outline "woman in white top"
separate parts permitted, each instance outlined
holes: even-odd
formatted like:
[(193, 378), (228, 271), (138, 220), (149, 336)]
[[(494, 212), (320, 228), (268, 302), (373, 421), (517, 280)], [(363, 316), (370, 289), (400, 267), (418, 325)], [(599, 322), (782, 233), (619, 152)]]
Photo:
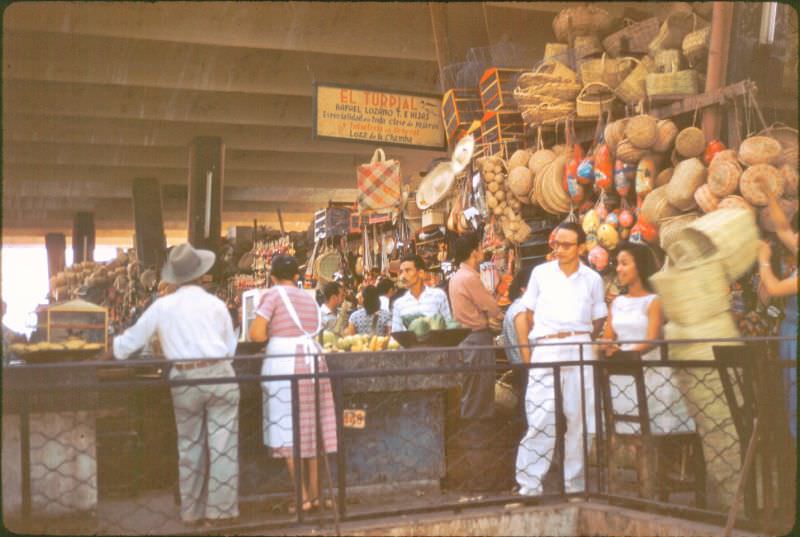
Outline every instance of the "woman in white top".
[[(654, 270), (652, 256), (645, 246), (634, 244), (624, 244), (619, 247), (617, 258), (617, 273), (620, 284), (626, 291), (616, 297), (610, 306), (605, 331), (605, 339), (623, 341), (661, 339), (663, 316), (660, 299), (653, 293), (648, 281)], [(651, 420), (651, 432), (656, 433), (685, 432), (694, 431), (694, 423), (673, 377), (673, 369), (668, 367), (645, 367), (645, 378), (647, 406)], [(615, 375), (610, 378), (613, 405), (615, 412), (621, 414), (634, 414), (636, 407), (636, 393), (635, 386), (630, 377), (617, 377), (618, 382), (614, 382)], [(635, 351), (641, 353), (642, 359), (648, 361), (659, 361), (660, 349), (651, 343), (623, 343), (622, 345), (612, 344), (605, 346), (606, 356), (611, 357), (618, 351)], [(638, 433), (638, 425), (621, 422), (617, 427), (617, 433)]]

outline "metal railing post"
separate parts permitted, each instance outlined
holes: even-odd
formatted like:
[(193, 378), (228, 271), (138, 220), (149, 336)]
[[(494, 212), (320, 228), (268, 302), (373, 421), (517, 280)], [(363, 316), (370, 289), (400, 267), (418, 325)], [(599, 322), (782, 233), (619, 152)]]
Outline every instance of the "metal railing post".
[[(565, 433), (563, 407), (563, 396), (561, 388), (561, 366), (553, 365), (553, 382), (555, 409), (555, 442), (554, 447), (555, 451), (559, 453), (559, 463), (560, 469), (558, 482), (559, 492), (561, 496), (565, 496), (565, 458), (566, 444), (564, 436)], [(551, 467), (553, 462), (551, 458)]]
[(28, 394), (22, 398), (22, 402), (20, 410), (20, 437), (21, 459), (21, 484), (22, 502), (21, 506), (23, 523), (26, 528), (30, 522), (32, 508), (31, 487), (31, 467), (30, 444), (30, 415)]
[(585, 342), (579, 342), (579, 362), (581, 394), (580, 399), (581, 399), (580, 414), (582, 422), (582, 439), (583, 459), (584, 489), (583, 493), (584, 499), (588, 501), (589, 497), (588, 490), (589, 486), (588, 469), (588, 435), (586, 409), (585, 384), (584, 373), (585, 375), (584, 356), (584, 346)]
[(299, 391), (299, 380), (295, 377), (290, 378), (291, 392), (291, 401), (292, 423), (294, 470), (296, 517), (298, 523), (302, 523), (304, 519), (302, 492), (304, 476), (304, 465), (301, 457), (300, 434), (300, 414)]
[(342, 380), (338, 379), (333, 382), (334, 394), (334, 402), (336, 409), (336, 416), (337, 438), (339, 443), (337, 451), (337, 491), (338, 499), (337, 506), (340, 518), (344, 520), (347, 514), (345, 505), (346, 497), (346, 459), (343, 420), (343, 410), (344, 406), (343, 395)]

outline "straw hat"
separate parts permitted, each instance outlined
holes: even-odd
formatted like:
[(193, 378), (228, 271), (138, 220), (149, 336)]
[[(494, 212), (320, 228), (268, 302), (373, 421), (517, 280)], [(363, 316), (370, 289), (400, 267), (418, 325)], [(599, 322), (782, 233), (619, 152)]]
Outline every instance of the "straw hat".
[(422, 210), (427, 209), (444, 199), (454, 185), (456, 173), (450, 161), (438, 163), (424, 178), (418, 189), (416, 199), (417, 206)]
[(197, 249), (193, 248), (191, 244), (185, 243), (172, 248), (170, 252), (161, 274), (163, 280), (167, 282), (179, 285), (196, 279), (203, 275), (211, 269), (215, 262), (216, 258), (215, 254), (208, 250)]
[(475, 143), (474, 137), (470, 134), (468, 134), (461, 138), (454, 148), (451, 160), (453, 172), (457, 174), (465, 169), (471, 160), (473, 155)]

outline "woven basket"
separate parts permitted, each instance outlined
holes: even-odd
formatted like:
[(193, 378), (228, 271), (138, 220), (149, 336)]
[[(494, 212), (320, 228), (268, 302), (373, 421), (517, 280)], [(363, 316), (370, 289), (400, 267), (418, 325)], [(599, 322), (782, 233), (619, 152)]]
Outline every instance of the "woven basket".
[(693, 66), (704, 61), (707, 57), (709, 48), (711, 28), (707, 27), (687, 34), (682, 43), (681, 49), (690, 66)]
[(660, 171), (657, 175), (654, 182), (654, 187), (657, 188), (666, 185), (670, 180), (674, 172), (674, 167), (670, 167)]
[[(672, 322), (667, 323), (664, 328), (665, 339), (678, 340), (696, 339), (700, 340), (707, 339), (711, 333), (716, 338), (735, 338), (740, 336), (735, 320), (730, 312), (722, 312), (693, 323), (682, 325)], [(680, 360), (703, 360), (714, 361), (713, 346), (736, 346), (742, 344), (737, 342), (717, 342), (699, 341), (695, 343), (675, 343), (669, 345), (669, 355), (671, 359)], [(708, 374), (714, 370), (706, 370), (710, 372), (704, 374), (704, 381), (708, 383)], [(680, 389), (691, 389), (688, 386)], [(693, 379), (691, 385), (697, 382)], [(694, 369), (696, 375), (698, 370)]]
[(637, 60), (637, 65), (629, 74), (614, 90), (618, 98), (629, 105), (633, 105), (646, 98), (646, 77), (654, 68), (654, 63), (647, 55), (640, 61)]
[(611, 88), (615, 88), (626, 78), (636, 65), (636, 59), (627, 57), (623, 58), (607, 58), (605, 52), (600, 59), (592, 59), (583, 61), (580, 66), (581, 79), (585, 87), (593, 83), (603, 83)]
[(680, 231), (699, 218), (700, 214), (694, 212), (691, 212), (665, 218), (659, 222), (659, 235), (660, 247), (666, 252)]
[(781, 124), (773, 124), (758, 135), (768, 136), (778, 141), (782, 148), (781, 156), (772, 164), (777, 165), (789, 164), (795, 166), (798, 164), (798, 145), (799, 139), (797, 130)]
[(531, 127), (545, 122), (562, 120), (575, 112), (575, 102), (561, 102), (556, 104), (545, 104), (530, 106), (520, 106), (520, 112), (524, 122)]
[(669, 183), (665, 186), (667, 199), (671, 205), (680, 210), (685, 211), (691, 210), (696, 206), (694, 198), (695, 191), (705, 182), (707, 174), (707, 170), (699, 159), (695, 158), (691, 158), (680, 162), (675, 168), (673, 175)]
[(708, 184), (704, 184), (695, 191), (694, 198), (697, 205), (704, 213), (708, 213), (717, 209), (720, 199), (711, 192)]
[(768, 184), (770, 190), (776, 197), (780, 197), (783, 193), (784, 185), (784, 178), (778, 169), (768, 164), (757, 164), (746, 169), (742, 174), (739, 181), (739, 188), (743, 197), (751, 204), (757, 206), (766, 206), (768, 203), (768, 198), (762, 189), (762, 184)]
[(653, 150), (659, 152), (666, 152), (670, 150), (679, 131), (674, 122), (668, 119), (662, 119), (657, 122), (657, 130), (656, 141), (653, 147)]
[(648, 46), (649, 51), (651, 55), (655, 54), (658, 50), (669, 49), (679, 49), (686, 35), (708, 25), (706, 21), (695, 14), (690, 10), (688, 11), (681, 10), (669, 14), (661, 26), (656, 36)]
[(673, 73), (651, 73), (646, 76), (646, 88), (648, 96), (653, 97), (660, 97), (681, 96), (695, 94), (700, 92), (699, 76), (696, 71), (690, 69), (680, 71)]
[(627, 164), (637, 164), (644, 156), (648, 150), (636, 148), (628, 139), (624, 139), (616, 145), (616, 158)]
[(756, 261), (759, 236), (755, 213), (749, 210), (735, 209), (718, 209), (696, 220), (676, 234), (674, 241), (668, 253), (675, 266), (682, 268), (702, 265), (711, 257), (719, 260), (730, 284), (744, 275)]
[(699, 128), (691, 126), (684, 129), (678, 134), (675, 140), (675, 147), (678, 154), (686, 158), (697, 157), (702, 154), (705, 149), (706, 143), (704, 134)]
[(629, 118), (623, 118), (621, 119), (607, 124), (604, 130), (604, 140), (613, 154), (616, 150), (618, 145), (624, 138), (624, 132)]
[[(595, 82), (586, 85), (577, 96), (576, 103), (576, 112), (579, 117), (598, 117), (604, 113), (611, 111), (615, 98), (612, 88), (601, 82)], [(588, 94), (588, 88), (607, 90), (605, 94)]]
[(730, 149), (726, 149), (716, 153), (712, 158), (711, 165), (718, 161), (727, 161), (731, 162), (735, 164), (739, 167), (741, 172), (741, 167), (739, 164), (738, 155), (736, 150)]
[(576, 37), (574, 43), (575, 55), (576, 59), (579, 59), (594, 55), (603, 53), (604, 51), (599, 38), (596, 34), (591, 34), (589, 35)]
[(528, 168), (532, 171), (535, 176), (539, 174), (542, 169), (548, 164), (555, 160), (556, 156), (552, 150), (546, 149), (540, 149), (533, 153), (528, 163)]
[(317, 258), (314, 268), (314, 273), (318, 281), (323, 284), (333, 281), (334, 274), (340, 270), (340, 264), (341, 260), (338, 252), (332, 251), (324, 253)]
[(600, 35), (606, 35), (612, 27), (613, 19), (609, 12), (593, 4), (586, 5), (577, 5), (563, 9), (555, 18), (553, 22), (553, 30), (558, 41), (565, 43), (568, 41), (570, 26), (571, 24), (572, 35), (577, 36), (583, 36), (595, 34)]
[(676, 49), (664, 49), (656, 52), (654, 56), (654, 72), (659, 73), (675, 73), (685, 68), (683, 57), (680, 50)]
[(639, 22), (631, 23), (630, 20), (623, 21), (627, 24), (624, 28), (607, 36), (602, 43), (605, 50), (611, 57), (616, 57), (622, 54), (646, 54), (648, 51), (648, 45), (654, 39), (658, 33), (660, 25), (659, 20), (655, 17), (650, 18)]
[(567, 56), (568, 52), (568, 44), (560, 43), (546, 43), (544, 53), (544, 59), (554, 59), (563, 58)]
[(646, 114), (641, 114), (631, 118), (625, 129), (625, 136), (631, 143), (635, 147), (641, 149), (649, 149), (655, 144), (657, 137), (657, 118)]
[[(688, 269), (679, 269), (670, 264), (670, 269), (661, 271), (651, 276), (650, 281), (657, 293), (661, 298), (665, 315), (669, 321), (685, 326), (701, 323), (730, 309), (729, 284), (722, 263), (717, 259), (712, 257)], [(685, 336), (687, 338), (717, 336), (715, 332)]]
[(748, 202), (742, 197), (738, 195), (729, 195), (722, 199), (721, 200), (718, 206), (718, 209), (746, 209), (754, 213), (755, 213), (756, 209)]
[(660, 221), (670, 217), (676, 216), (680, 214), (679, 210), (669, 204), (666, 195), (666, 185), (653, 189), (644, 199), (641, 206), (640, 211), (645, 220), (658, 227)]
[(735, 192), (739, 185), (739, 179), (742, 173), (741, 168), (738, 163), (725, 159), (715, 158), (709, 167), (708, 180), (709, 192), (718, 198), (723, 198)]
[(765, 136), (753, 136), (746, 139), (740, 144), (739, 151), (739, 159), (744, 165), (749, 166), (760, 164), (770, 164), (776, 161), (782, 155), (782, 147), (780, 143), (773, 138)]

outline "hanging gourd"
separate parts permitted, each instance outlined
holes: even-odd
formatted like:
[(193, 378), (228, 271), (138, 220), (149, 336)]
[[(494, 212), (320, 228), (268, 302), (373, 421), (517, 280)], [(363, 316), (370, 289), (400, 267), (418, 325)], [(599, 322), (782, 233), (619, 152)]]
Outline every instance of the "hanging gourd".
[(612, 189), (613, 185), (613, 163), (610, 151), (606, 144), (600, 144), (597, 149), (595, 156), (594, 167), (595, 184), (597, 188), (603, 191), (608, 191)]
[(631, 186), (631, 182), (625, 174), (625, 164), (620, 160), (616, 160), (614, 168), (614, 185), (617, 192), (621, 197), (625, 197), (629, 194)]

